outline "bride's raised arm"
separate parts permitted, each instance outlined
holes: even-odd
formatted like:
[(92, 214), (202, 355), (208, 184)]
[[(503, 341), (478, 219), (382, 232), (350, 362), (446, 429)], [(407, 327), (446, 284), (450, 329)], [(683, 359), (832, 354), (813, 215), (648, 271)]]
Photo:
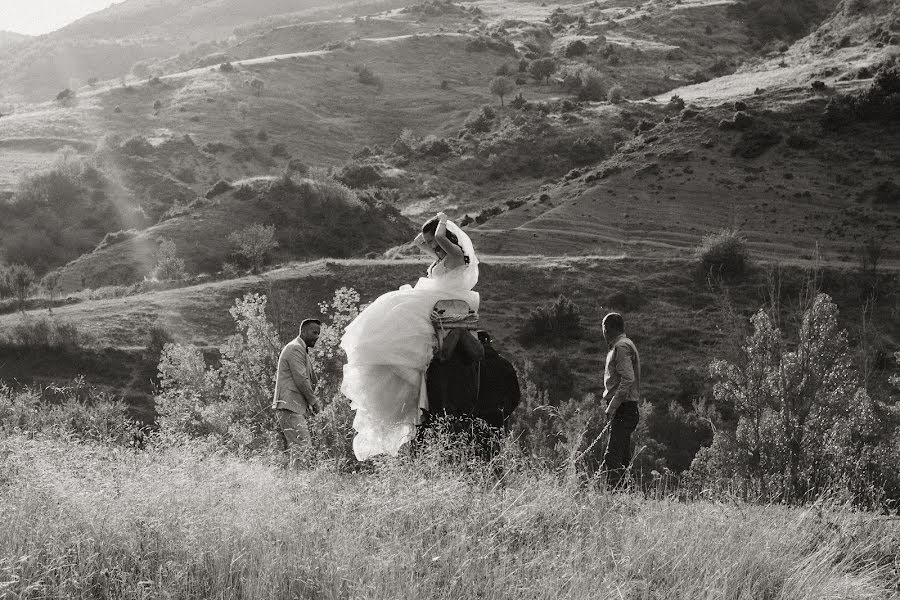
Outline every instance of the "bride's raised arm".
[(414, 244), (422, 251), (429, 255), (432, 259), (436, 260), (440, 259), (436, 253), (427, 242), (424, 237), (423, 233), (420, 232), (414, 240)]
[(439, 223), (434, 235), (434, 238), (438, 245), (450, 256), (461, 259), (465, 256), (461, 247), (447, 238), (447, 216), (442, 212), (438, 214)]

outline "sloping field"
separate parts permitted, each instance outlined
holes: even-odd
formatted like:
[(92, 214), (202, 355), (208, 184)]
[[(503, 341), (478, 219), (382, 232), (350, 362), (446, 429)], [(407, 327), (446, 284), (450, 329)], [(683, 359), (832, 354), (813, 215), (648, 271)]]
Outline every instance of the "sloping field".
[[(544, 359), (557, 352), (576, 375), (576, 390), (583, 392), (602, 390), (601, 363), (606, 351), (599, 324), (608, 310), (622, 311), (644, 358), (647, 397), (655, 403), (678, 399), (684, 374), (704, 371), (711, 355), (723, 340), (722, 298), (692, 261), (593, 257), (483, 256), (478, 290), (481, 294), (481, 327), (491, 331), (499, 348), (521, 366), (526, 359)], [(320, 315), (318, 305), (331, 299), (336, 289), (349, 286), (359, 291), (363, 304), (424, 274), (427, 264), (421, 260), (328, 260), (292, 264), (257, 276), (109, 299), (88, 301), (55, 308), (51, 316), (42, 311), (0, 316), (0, 336), (8, 335), (23, 319), (49, 318), (68, 323), (93, 336), (96, 346), (132, 349), (144, 347), (151, 329), (159, 326), (179, 341), (204, 347), (219, 346), (235, 329), (228, 311), (235, 301), (251, 291), (269, 296), (268, 312), (284, 340), (294, 336), (301, 319)], [(563, 294), (577, 304), (585, 333), (558, 348), (541, 343), (525, 348), (520, 343), (517, 335), (532, 309), (555, 300)], [(848, 323), (859, 317), (852, 308), (862, 302), (862, 288), (851, 274), (830, 270), (823, 279), (825, 291), (833, 295)], [(745, 282), (730, 287), (729, 294), (740, 313), (749, 317), (765, 301), (766, 265), (761, 265)], [(900, 324), (887, 318), (891, 296), (885, 296), (874, 316), (888, 349), (900, 346)], [(806, 277), (801, 270), (787, 268), (782, 273), (785, 302), (792, 302)], [(17, 377), (26, 378), (24, 370)]]
[[(467, 37), (449, 34), (392, 39), (390, 43), (362, 40), (333, 51), (292, 57), (255, 59), (227, 74), (213, 67), (165, 77), (160, 84), (112, 87), (82, 94), (70, 107), (48, 102), (0, 119), (0, 140), (62, 138), (93, 144), (106, 135), (160, 137), (188, 134), (201, 146), (210, 141), (238, 146), (229, 133), (235, 130), (266, 131), (270, 140), (263, 151), (268, 154), (272, 144), (282, 143), (290, 155), (314, 166), (342, 162), (366, 143), (390, 144), (405, 127), (421, 134), (457, 129), (471, 108), (490, 100), (487, 84), (501, 58), (495, 51), (468, 52)], [(37, 160), (34, 152), (1, 151), (0, 171), (17, 174), (36, 167)], [(362, 84), (353, 67), (365, 65), (381, 83)], [(257, 96), (248, 84), (253, 78), (262, 80), (264, 88)], [(440, 89), (443, 79), (454, 82), (450, 89)], [(54, 153), (46, 153), (48, 167), (55, 159)], [(267, 168), (256, 161), (257, 175)]]
[(718, 122), (734, 117), (734, 105), (696, 111), (696, 116), (672, 112), (620, 149), (619, 153), (598, 167), (579, 172), (547, 190), (543, 201), (534, 194), (525, 206), (507, 212), (472, 230), (473, 240), (487, 252), (513, 254), (537, 250), (550, 254), (577, 253), (639, 252), (659, 248), (668, 253), (689, 254), (704, 235), (726, 227), (740, 228), (758, 254), (780, 259), (811, 258), (817, 251), (832, 260), (858, 262), (860, 244), (871, 234), (887, 240), (886, 259), (900, 259), (896, 242), (900, 226), (900, 203), (889, 200), (873, 203), (866, 200), (874, 187), (892, 180), (900, 147), (900, 130), (894, 124), (858, 124), (837, 133), (822, 129), (817, 119), (827, 100), (808, 91), (804, 103), (780, 112), (768, 111), (769, 98), (745, 97), (751, 123), (746, 130), (722, 129)]

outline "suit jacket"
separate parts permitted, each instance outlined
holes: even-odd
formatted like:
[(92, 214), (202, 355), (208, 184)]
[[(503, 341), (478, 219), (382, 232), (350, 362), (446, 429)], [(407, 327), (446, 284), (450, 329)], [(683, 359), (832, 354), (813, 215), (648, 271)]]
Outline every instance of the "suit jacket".
[(304, 415), (317, 403), (314, 392), (314, 388), (317, 382), (317, 378), (308, 355), (308, 350), (304, 341), (298, 336), (284, 347), (278, 361), (275, 390), (272, 409), (283, 409)]
[(607, 355), (604, 380), (605, 391), (604, 398), (607, 402), (612, 413), (624, 402), (639, 402), (640, 398), (641, 378), (641, 368), (639, 354), (635, 345), (626, 335), (622, 334), (612, 342), (612, 346)]

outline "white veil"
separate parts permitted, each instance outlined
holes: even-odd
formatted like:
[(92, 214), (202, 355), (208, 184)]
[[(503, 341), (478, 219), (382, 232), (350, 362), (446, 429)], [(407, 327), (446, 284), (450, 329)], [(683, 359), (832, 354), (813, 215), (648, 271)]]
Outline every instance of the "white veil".
[[(415, 287), (417, 289), (435, 290), (440, 289), (467, 292), (471, 291), (477, 283), (479, 278), (479, 261), (476, 255), (472, 241), (466, 233), (449, 219), (446, 223), (448, 232), (454, 234), (468, 261), (463, 267), (456, 268), (437, 278), (420, 278)], [(477, 309), (477, 299), (473, 307)]]
[(469, 236), (458, 226), (453, 221), (446, 221), (447, 230), (456, 236), (459, 244), (462, 248), (465, 255), (468, 259), (468, 263), (466, 267), (463, 271), (462, 283), (466, 289), (471, 290), (477, 284), (479, 276), (478, 259), (472, 242)]

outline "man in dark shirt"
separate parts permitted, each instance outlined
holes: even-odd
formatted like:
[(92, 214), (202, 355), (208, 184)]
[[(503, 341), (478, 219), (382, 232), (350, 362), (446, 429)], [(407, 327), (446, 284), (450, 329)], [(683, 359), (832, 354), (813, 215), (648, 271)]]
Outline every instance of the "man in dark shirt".
[(489, 332), (480, 329), (477, 333), (484, 349), (484, 358), (481, 365), (479, 393), (475, 409), (475, 415), (483, 420), (492, 428), (507, 431), (508, 426), (507, 420), (521, 401), (521, 393), (516, 371), (512, 364), (495, 349)]

